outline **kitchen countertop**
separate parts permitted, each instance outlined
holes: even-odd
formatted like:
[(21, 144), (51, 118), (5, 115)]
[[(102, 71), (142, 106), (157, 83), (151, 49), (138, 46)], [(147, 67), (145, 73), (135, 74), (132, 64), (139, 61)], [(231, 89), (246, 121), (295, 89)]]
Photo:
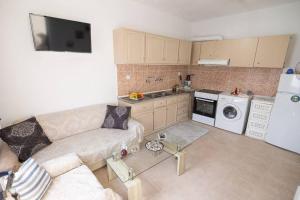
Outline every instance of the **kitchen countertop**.
[(196, 90), (190, 89), (192, 90), (180, 90), (177, 92), (172, 92), (171, 90), (161, 91), (162, 92), (168, 92), (168, 95), (163, 96), (155, 98), (148, 97), (147, 95), (157, 93), (159, 92), (152, 92), (145, 94), (144, 99), (140, 100), (132, 100), (128, 98), (130, 97), (119, 97), (119, 100), (132, 104), (140, 103), (143, 102), (151, 100), (159, 99), (162, 98), (175, 96), (183, 94), (189, 94), (194, 92)]

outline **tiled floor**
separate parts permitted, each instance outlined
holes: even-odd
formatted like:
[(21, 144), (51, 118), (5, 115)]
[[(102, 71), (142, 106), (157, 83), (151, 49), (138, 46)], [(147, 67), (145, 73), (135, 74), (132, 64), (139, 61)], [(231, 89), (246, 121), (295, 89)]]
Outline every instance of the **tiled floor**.
[[(201, 125), (203, 127), (209, 129), (209, 133), (203, 136), (187, 148), (186, 172), (180, 176), (176, 176), (176, 160), (171, 158), (152, 168), (139, 176), (142, 181), (143, 187), (143, 194), (145, 200), (213, 200), (292, 200), (297, 185), (300, 185), (300, 155), (287, 151), (281, 149), (260, 141), (207, 126)], [(113, 189), (126, 199), (126, 193), (125, 188), (117, 178), (108, 184), (107, 180), (106, 167), (94, 172), (100, 181), (105, 187), (109, 187)]]

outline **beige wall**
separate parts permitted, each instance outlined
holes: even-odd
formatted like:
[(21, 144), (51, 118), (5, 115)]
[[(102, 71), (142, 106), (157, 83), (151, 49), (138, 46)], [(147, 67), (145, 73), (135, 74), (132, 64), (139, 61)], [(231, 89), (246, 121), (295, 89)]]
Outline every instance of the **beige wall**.
[[(49, 1), (37, 0), (0, 0), (0, 23), (1, 27), (0, 48), (0, 116), (3, 120), (1, 125), (6, 126), (18, 120), (39, 114), (53, 112), (97, 103), (101, 103), (117, 101), (117, 72), (113, 57), (113, 48), (112, 33), (113, 29), (122, 26), (169, 36), (181, 38), (187, 38), (189, 31), (189, 24), (185, 21), (157, 10), (129, 0), (65, 0), (53, 0)], [(50, 16), (91, 23), (92, 47), (92, 53), (48, 52), (35, 51), (33, 43), (29, 17), (29, 12)]]

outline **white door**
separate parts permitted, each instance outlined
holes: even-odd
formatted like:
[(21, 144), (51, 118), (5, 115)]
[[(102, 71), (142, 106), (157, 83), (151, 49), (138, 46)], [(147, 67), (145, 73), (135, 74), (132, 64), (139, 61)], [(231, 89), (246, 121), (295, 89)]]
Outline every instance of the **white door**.
[(267, 132), (266, 139), (267, 142), (275, 145), (295, 152), (300, 153), (300, 128), (299, 124), (300, 114), (300, 94), (278, 92), (275, 101), (271, 115)]

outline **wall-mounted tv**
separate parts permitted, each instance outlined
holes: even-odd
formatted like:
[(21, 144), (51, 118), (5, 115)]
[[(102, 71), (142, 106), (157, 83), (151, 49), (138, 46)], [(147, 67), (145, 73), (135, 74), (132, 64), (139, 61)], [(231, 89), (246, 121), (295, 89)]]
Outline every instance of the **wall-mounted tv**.
[(89, 23), (86, 23), (68, 20), (57, 18), (39, 15), (29, 13), (30, 20), (32, 33), (33, 36), (34, 46), (37, 51), (61, 51), (80, 52), (84, 52), (91, 53), (91, 27)]

